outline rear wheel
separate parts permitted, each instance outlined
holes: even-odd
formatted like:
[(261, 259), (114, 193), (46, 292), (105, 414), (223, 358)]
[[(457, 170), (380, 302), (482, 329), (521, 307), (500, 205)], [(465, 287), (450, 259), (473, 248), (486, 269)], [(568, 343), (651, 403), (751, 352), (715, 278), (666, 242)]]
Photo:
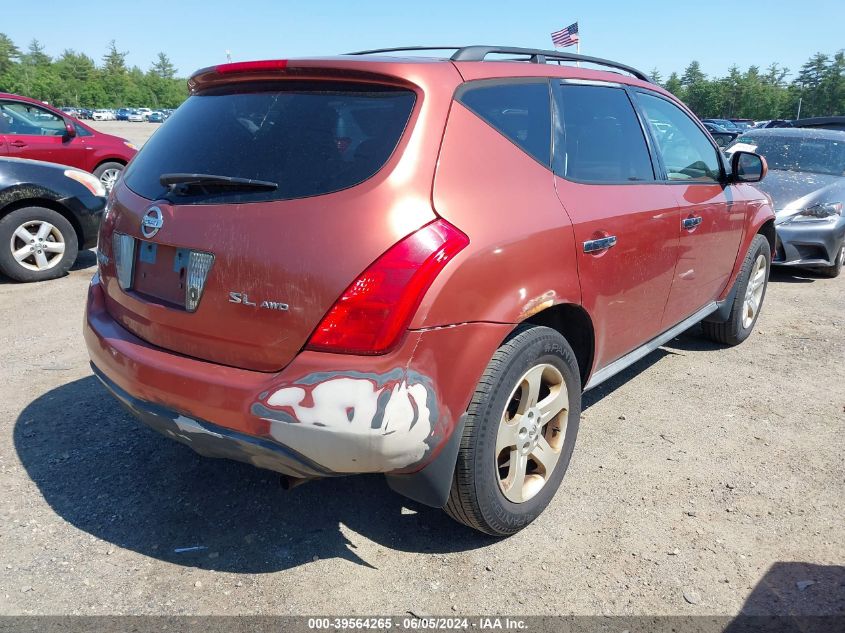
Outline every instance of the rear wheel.
[(75, 231), (66, 218), (54, 210), (41, 207), (25, 207), (14, 211), (0, 219), (0, 272), (17, 281), (30, 282), (56, 278), (66, 274), (76, 259), (78, 251), (77, 237)]
[(116, 162), (106, 162), (97, 167), (93, 173), (101, 182), (108, 193), (116, 183), (119, 178), (121, 173), (124, 168), (123, 164)]
[(744, 341), (750, 334), (754, 327), (764, 300), (771, 263), (771, 250), (769, 242), (763, 235), (757, 234), (753, 239), (736, 281), (738, 287), (728, 319), (722, 322), (706, 321), (702, 322), (702, 328), (705, 335), (715, 341), (727, 345), (736, 345)]
[(455, 520), (488, 534), (502, 536), (513, 534), (532, 522), (547, 506), (557, 490), (569, 464), (577, 434), (580, 417), (581, 387), (577, 361), (567, 341), (557, 331), (544, 327), (521, 327), (499, 348), (486, 368), (470, 404), (450, 495), (444, 510)]
[(815, 269), (820, 275), (831, 278), (834, 278), (839, 276), (845, 263), (845, 242), (840, 248), (840, 249), (834, 265), (822, 267)]

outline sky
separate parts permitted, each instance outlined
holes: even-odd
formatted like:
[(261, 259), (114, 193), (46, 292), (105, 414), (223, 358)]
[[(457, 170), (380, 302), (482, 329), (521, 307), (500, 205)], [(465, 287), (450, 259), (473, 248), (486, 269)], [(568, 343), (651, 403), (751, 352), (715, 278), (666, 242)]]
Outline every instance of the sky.
[(665, 79), (672, 70), (681, 73), (691, 60), (698, 60), (708, 76), (722, 76), (734, 63), (744, 70), (751, 64), (764, 68), (774, 61), (795, 71), (815, 52), (832, 54), (844, 47), (845, 1), (771, 1), (764, 3), (709, 0), (705, 3), (602, 0), (590, 2), (551, 2), (428, 0), (315, 0), (311, 2), (274, 0), (177, 0), (169, 2), (134, 2), (87, 0), (69, 10), (65, 2), (55, 2), (58, 19), (34, 19), (29, 2), (5, 2), (0, 17), (0, 29), (23, 50), (34, 37), (44, 45), (47, 53), (54, 56), (69, 48), (90, 55), (98, 64), (113, 38), (119, 50), (128, 52), (127, 63), (147, 70), (160, 50), (167, 54), (183, 77), (202, 67), (226, 61), (227, 49), (233, 61), (330, 55), (363, 49), (409, 45), (451, 45), (486, 44), (551, 48), (550, 32), (578, 21), (581, 35), (581, 53), (611, 59), (651, 72), (656, 67)]

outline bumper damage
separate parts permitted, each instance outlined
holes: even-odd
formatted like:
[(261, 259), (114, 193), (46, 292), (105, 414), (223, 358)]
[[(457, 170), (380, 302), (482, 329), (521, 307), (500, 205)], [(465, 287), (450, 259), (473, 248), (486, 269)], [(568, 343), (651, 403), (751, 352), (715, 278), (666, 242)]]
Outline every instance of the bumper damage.
[(107, 388), (143, 423), (207, 456), (234, 459), (300, 479), (358, 473), (387, 473), (396, 485), (414, 496), (414, 482), (402, 482), (430, 465), (451, 475), (455, 458), (440, 459), (441, 454), (452, 453), (449, 446), (480, 375), (495, 350), (512, 326), (479, 323), (409, 332), (400, 348), (378, 358), (303, 351), (282, 372), (266, 373), (219, 365), (175, 354), (149, 344), (122, 328), (106, 311), (101, 286), (95, 281), (90, 287), (84, 332), (94, 371)]
[(791, 222), (776, 224), (777, 242), (775, 257), (771, 264), (782, 266), (831, 266), (835, 264), (845, 237), (845, 217), (835, 222), (809, 222), (799, 223)]

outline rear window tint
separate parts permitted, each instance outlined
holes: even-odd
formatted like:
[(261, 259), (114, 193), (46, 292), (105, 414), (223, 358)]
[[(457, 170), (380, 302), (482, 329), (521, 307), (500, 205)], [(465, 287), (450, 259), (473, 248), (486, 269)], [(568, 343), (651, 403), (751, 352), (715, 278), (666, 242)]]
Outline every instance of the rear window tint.
[[(278, 84), (242, 87), (195, 95), (182, 104), (145, 145), (127, 169), (124, 178), (126, 185), (141, 196), (151, 199), (165, 198), (183, 204), (240, 203), (308, 197), (346, 189), (371, 177), (384, 165), (396, 147), (407, 124), (415, 102), (415, 92), (406, 89), (350, 83), (296, 82), (282, 86)], [(204, 174), (273, 182), (279, 186), (274, 190), (252, 190), (233, 187), (191, 187), (169, 189), (159, 183), (161, 174)]]
[(559, 129), (556, 144), (556, 172), (566, 178), (583, 181), (612, 183), (653, 181), (655, 177), (643, 131), (632, 104), (625, 91), (619, 88), (571, 84), (559, 86), (559, 108), (564, 125)]
[(528, 82), (487, 83), (483, 82), (468, 84), (457, 97), (461, 102), (522, 149), (545, 166), (550, 167), (551, 141), (551, 124), (550, 99), (548, 82)]

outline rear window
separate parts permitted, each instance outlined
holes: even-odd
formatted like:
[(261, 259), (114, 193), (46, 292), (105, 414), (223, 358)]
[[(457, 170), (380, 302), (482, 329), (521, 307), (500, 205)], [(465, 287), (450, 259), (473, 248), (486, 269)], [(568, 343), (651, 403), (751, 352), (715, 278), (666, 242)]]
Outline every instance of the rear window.
[[(324, 194), (349, 188), (373, 176), (386, 162), (396, 147), (407, 124), (415, 102), (415, 92), (406, 89), (350, 83), (290, 82), (282, 87), (278, 84), (249, 86), (204, 93), (189, 97), (149, 140), (126, 170), (124, 181), (131, 190), (148, 199), (166, 199), (182, 204), (241, 203), (299, 198)], [(201, 174), (276, 183), (275, 189), (200, 184), (166, 187), (159, 182), (163, 174)]]
[(546, 167), (550, 167), (551, 141), (551, 123), (549, 87), (545, 80), (493, 81), (483, 80), (465, 84), (457, 96), (460, 101), (498, 131)]

